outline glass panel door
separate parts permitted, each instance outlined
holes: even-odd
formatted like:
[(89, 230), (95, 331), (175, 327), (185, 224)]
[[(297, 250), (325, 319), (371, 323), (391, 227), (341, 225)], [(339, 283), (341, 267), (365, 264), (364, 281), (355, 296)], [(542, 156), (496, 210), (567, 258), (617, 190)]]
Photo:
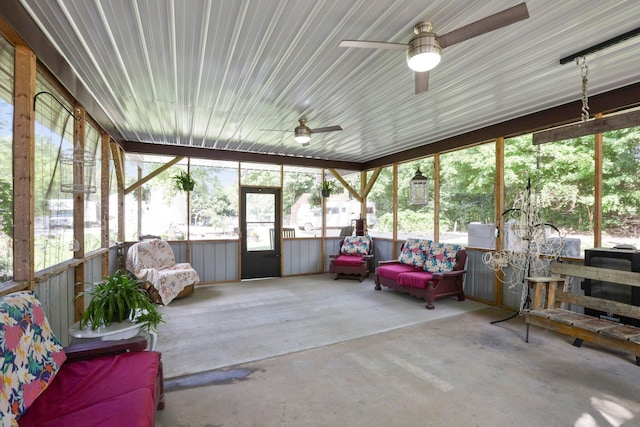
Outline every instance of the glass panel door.
[(241, 191), (242, 231), (242, 279), (266, 277), (280, 277), (280, 226), (281, 198), (280, 189), (274, 188), (242, 187)]

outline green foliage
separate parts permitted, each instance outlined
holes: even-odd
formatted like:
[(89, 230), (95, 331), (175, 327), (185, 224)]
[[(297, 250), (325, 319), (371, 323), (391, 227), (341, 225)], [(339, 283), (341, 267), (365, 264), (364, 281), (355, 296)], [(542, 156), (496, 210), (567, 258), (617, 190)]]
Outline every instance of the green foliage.
[(319, 191), (313, 191), (310, 195), (308, 199), (308, 202), (310, 206), (321, 206), (322, 204), (322, 199), (321, 195)]
[(0, 179), (0, 229), (5, 236), (12, 237), (13, 235), (13, 188), (11, 183), (4, 179)]
[(189, 192), (194, 190), (195, 185), (195, 181), (189, 173), (181, 169), (177, 174), (172, 176), (173, 183), (175, 188), (179, 191), (185, 191)]
[(303, 172), (287, 172), (285, 169), (283, 189), (283, 210), (285, 214), (291, 214), (291, 208), (298, 199), (305, 193), (309, 193), (313, 199), (308, 201), (312, 206), (316, 206), (320, 204), (320, 197), (313, 194), (317, 179), (319, 175), (313, 173)]
[(332, 181), (326, 180), (321, 183), (321, 190), (331, 192), (334, 190), (334, 186)]
[(90, 326), (93, 331), (102, 326), (107, 326), (115, 322), (122, 322), (132, 317), (132, 313), (136, 313), (134, 323), (139, 324), (143, 330), (155, 330), (162, 321), (162, 317), (154, 303), (149, 298), (145, 290), (140, 287), (140, 282), (124, 271), (118, 271), (112, 275), (105, 277), (102, 281), (95, 284), (93, 291), (89, 292), (91, 300), (81, 318), (79, 325), (82, 328)]
[(241, 173), (241, 181), (243, 185), (260, 186), (280, 186), (280, 174), (271, 170), (255, 169), (243, 169)]
[(237, 216), (238, 208), (237, 203), (237, 187), (232, 188), (231, 191), (236, 193), (233, 196), (229, 194), (227, 189), (223, 187), (217, 174), (217, 170), (209, 167), (193, 166), (190, 172), (200, 183), (191, 195), (191, 223), (198, 225), (206, 225), (217, 226), (221, 224), (220, 218)]

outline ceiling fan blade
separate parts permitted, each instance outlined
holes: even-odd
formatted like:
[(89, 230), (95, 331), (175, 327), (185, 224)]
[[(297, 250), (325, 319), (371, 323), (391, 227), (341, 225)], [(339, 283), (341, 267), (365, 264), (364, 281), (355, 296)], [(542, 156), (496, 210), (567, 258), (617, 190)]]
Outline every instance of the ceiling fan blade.
[(524, 2), (502, 11), (479, 20), (475, 22), (459, 28), (436, 38), (442, 49), (447, 47), (472, 38), (492, 31), (512, 24), (519, 21), (527, 19), (529, 16), (526, 4)]
[(405, 44), (397, 43), (373, 41), (347, 40), (342, 40), (338, 46), (341, 47), (366, 48), (380, 49), (395, 50), (399, 50), (406, 51), (409, 45)]
[(343, 130), (341, 126), (337, 125), (339, 126), (321, 127), (323, 128), (310, 129), (310, 132), (313, 133), (317, 133), (330, 132)]
[(428, 89), (429, 72), (425, 72), (414, 72), (415, 88), (415, 93), (416, 95), (427, 91)]

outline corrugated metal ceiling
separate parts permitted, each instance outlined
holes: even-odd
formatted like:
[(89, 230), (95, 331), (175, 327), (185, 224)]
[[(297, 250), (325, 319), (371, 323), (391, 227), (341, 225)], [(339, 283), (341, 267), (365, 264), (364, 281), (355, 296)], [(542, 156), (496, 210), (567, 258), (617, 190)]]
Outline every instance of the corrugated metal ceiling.
[[(574, 64), (559, 65), (560, 58), (635, 28), (640, 20), (639, 1), (574, 0), (528, 0), (529, 19), (444, 49), (442, 62), (430, 73), (429, 92), (414, 96), (413, 79), (402, 52), (337, 47), (341, 39), (360, 39), (407, 42), (417, 21), (433, 21), (435, 33), (443, 34), (519, 3), (515, 0), (494, 0), (482, 2), (470, 0), (366, 0), (354, 1), (332, 0), (214, 0), (132, 0), (58, 1), (19, 0), (50, 39), (117, 128), (123, 140), (192, 146), (355, 162), (365, 162), (580, 98), (580, 68)], [(640, 36), (589, 56), (589, 94), (595, 94), (640, 81)], [(311, 145), (302, 148), (293, 141), (293, 129), (304, 115), (310, 128), (341, 125), (344, 131), (312, 135)]]

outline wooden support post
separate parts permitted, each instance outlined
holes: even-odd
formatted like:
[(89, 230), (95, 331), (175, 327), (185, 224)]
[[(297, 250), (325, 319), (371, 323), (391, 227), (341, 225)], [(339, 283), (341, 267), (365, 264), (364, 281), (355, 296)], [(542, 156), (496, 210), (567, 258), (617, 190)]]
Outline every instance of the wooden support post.
[[(109, 170), (110, 148), (110, 137), (105, 131), (101, 135), (101, 181), (100, 185), (101, 191), (101, 209), (100, 213), (101, 235), (101, 247), (108, 249), (110, 243), (109, 205), (109, 193), (110, 189), (109, 184), (110, 175)], [(109, 252), (102, 253), (101, 272), (102, 277), (109, 275)]]
[[(191, 214), (191, 203), (190, 196), (191, 192), (187, 190), (186, 198), (187, 222), (186, 220), (187, 225), (186, 240), (186, 262), (189, 263), (191, 262), (191, 238), (190, 234)], [(190, 156), (187, 160), (187, 173), (191, 174), (191, 169)]]
[[(136, 221), (136, 232), (139, 239), (142, 234), (142, 221), (141, 216), (142, 218), (142, 186), (138, 186), (136, 190), (137, 194), (137, 198)], [(142, 177), (142, 170), (139, 165), (137, 168), (137, 179), (139, 182)], [(126, 189), (125, 192), (126, 195)]]
[(398, 257), (396, 241), (398, 237), (398, 164), (393, 162), (393, 181), (392, 185), (393, 209), (393, 224), (392, 239), (393, 245), (392, 252), (392, 256), (395, 260)]
[(440, 155), (435, 153), (434, 158), (434, 241), (439, 242), (439, 229), (440, 207)]
[[(504, 218), (502, 214), (505, 209), (504, 167), (505, 142), (503, 136), (495, 140), (495, 179), (494, 184), (495, 224), (498, 230), (504, 230)], [(494, 303), (498, 306), (502, 306), (504, 298), (503, 294), (504, 290), (503, 282), (504, 272), (501, 270), (497, 270), (495, 275), (494, 282)], [(495, 250), (499, 251), (503, 249), (503, 240), (504, 236), (500, 235), (495, 240)]]
[[(117, 239), (120, 245), (124, 245), (125, 235), (125, 230), (124, 199), (124, 161), (122, 151), (119, 145), (112, 141), (111, 146), (111, 152), (116, 174), (117, 197), (118, 203), (117, 210), (118, 208), (118, 234)], [(119, 250), (118, 264), (118, 268), (122, 268), (124, 265), (123, 253)]]
[(362, 196), (362, 200), (360, 204), (360, 218), (366, 220), (367, 216), (367, 212), (366, 201), (367, 201), (366, 196), (367, 193), (365, 192), (366, 184), (366, 178), (367, 172), (365, 171), (361, 171), (360, 176), (361, 176), (360, 183), (360, 193)]
[(36, 75), (36, 58), (32, 51), (25, 46), (21, 45), (15, 47), (14, 110), (13, 175), (13, 223), (14, 229), (13, 237), (14, 255), (13, 266), (14, 280), (18, 282), (24, 282), (26, 288), (33, 290), (34, 286), (34, 186), (35, 169), (34, 165), (35, 151), (35, 118), (34, 103)]
[[(594, 237), (594, 247), (602, 247), (602, 221), (603, 217), (602, 212), (602, 207), (603, 187), (602, 183), (603, 173), (603, 137), (602, 133), (597, 133), (595, 135), (594, 152), (595, 150), (594, 159), (595, 166), (594, 183), (594, 200), (593, 215)], [(595, 115), (595, 119), (600, 119), (603, 115), (601, 112)]]
[[(79, 259), (84, 259), (85, 253), (85, 248), (84, 235), (85, 231), (84, 210), (84, 204), (85, 196), (83, 192), (73, 193), (74, 213), (73, 232), (74, 258)], [(84, 291), (85, 275), (85, 264), (83, 261), (74, 268), (74, 300), (75, 306), (74, 317), (74, 321), (79, 321), (84, 311), (84, 297), (82, 293)], [(74, 120), (74, 149), (77, 145), (83, 150), (85, 149), (86, 117), (86, 110), (78, 105), (73, 111), (77, 120)], [(83, 167), (77, 168), (74, 160), (73, 171), (73, 187), (76, 188), (83, 186), (85, 180)]]

